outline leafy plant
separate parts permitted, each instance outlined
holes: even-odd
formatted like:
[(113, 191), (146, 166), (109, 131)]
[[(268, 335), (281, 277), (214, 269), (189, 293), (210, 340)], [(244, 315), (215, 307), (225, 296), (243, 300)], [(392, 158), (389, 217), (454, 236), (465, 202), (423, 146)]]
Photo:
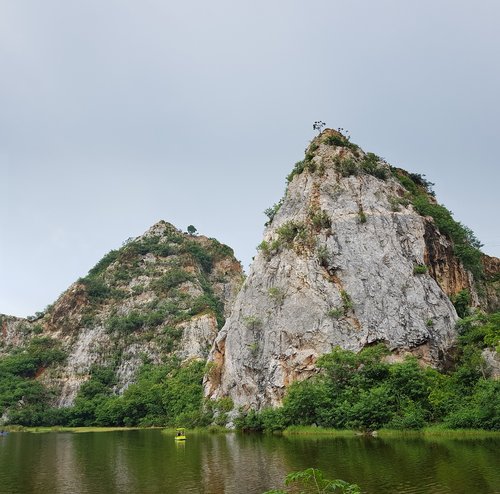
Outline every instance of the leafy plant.
[(289, 245), (294, 242), (298, 238), (304, 238), (306, 235), (306, 229), (304, 224), (292, 221), (288, 221), (279, 227), (276, 231), (278, 235), (279, 241), (285, 245)]
[(350, 158), (345, 159), (337, 160), (335, 164), (336, 170), (344, 177), (348, 177), (354, 175), (358, 175), (359, 171), (358, 163), (354, 159)]
[(328, 316), (333, 318), (336, 319), (340, 318), (340, 317), (344, 316), (345, 309), (335, 308), (334, 309), (330, 309), (327, 313)]
[(363, 224), (367, 222), (367, 217), (365, 213), (361, 208), (358, 213), (358, 219), (360, 224)]
[(321, 266), (328, 268), (331, 260), (332, 256), (328, 249), (326, 245), (322, 245), (317, 247), (316, 251), (316, 255)]
[(463, 289), (456, 294), (451, 297), (451, 300), (456, 310), (459, 317), (463, 318), (468, 316), (470, 312), (471, 297), (469, 290)]
[(340, 479), (332, 480), (325, 478), (321, 470), (313, 468), (309, 468), (302, 471), (293, 472), (287, 475), (284, 482), (286, 486), (292, 486), (293, 490), (284, 491), (282, 490), (273, 490), (265, 492), (264, 494), (285, 494), (288, 492), (297, 492), (296, 489), (300, 489), (301, 494), (324, 494), (334, 492), (341, 494), (362, 494), (358, 485), (349, 483)]
[(353, 305), (352, 300), (350, 296), (345, 290), (341, 290), (340, 293), (344, 312), (346, 315), (348, 311), (353, 308)]
[(276, 304), (281, 305), (283, 302), (285, 297), (285, 293), (283, 289), (279, 287), (273, 287), (269, 288), (268, 293), (269, 296)]
[(331, 221), (327, 211), (317, 208), (313, 208), (309, 210), (308, 216), (313, 226), (316, 230), (327, 229), (331, 227)]
[(415, 265), (413, 269), (413, 274), (418, 275), (427, 273), (428, 269), (429, 268), (425, 265), (423, 265), (417, 264), (419, 265)]
[(386, 180), (389, 175), (388, 169), (380, 164), (381, 160), (378, 156), (373, 153), (367, 153), (361, 160), (359, 165), (360, 169), (366, 173), (376, 177), (382, 180)]
[(275, 216), (281, 207), (283, 203), (283, 198), (277, 203), (276, 203), (271, 207), (266, 209), (264, 212), (268, 218), (268, 222), (267, 220), (266, 225), (267, 227), (272, 221)]
[(257, 317), (253, 315), (249, 315), (251, 316), (245, 316), (243, 319), (244, 324), (249, 328), (253, 330), (258, 328), (262, 326), (262, 321)]

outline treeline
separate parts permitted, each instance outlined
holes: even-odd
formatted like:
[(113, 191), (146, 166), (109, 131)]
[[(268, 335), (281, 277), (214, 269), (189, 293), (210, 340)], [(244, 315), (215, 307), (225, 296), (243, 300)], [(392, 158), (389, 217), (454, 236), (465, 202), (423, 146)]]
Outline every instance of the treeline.
[(382, 345), (366, 348), (357, 354), (339, 348), (319, 359), (317, 364), (321, 371), (318, 375), (306, 381), (293, 383), (288, 390), (281, 408), (265, 409), (259, 413), (251, 411), (240, 415), (236, 422), (237, 427), (244, 430), (261, 431), (278, 431), (292, 425), (313, 425), (341, 429), (375, 430), (380, 428), (403, 429), (419, 429), (425, 426), (439, 423), (448, 428), (475, 428), (493, 430), (500, 430), (500, 381), (488, 378), (489, 369), (481, 354), (483, 348), (500, 345), (500, 312), (487, 316), (478, 314), (464, 319), (459, 324), (459, 338), (455, 365), (450, 372), (441, 372), (428, 367), (422, 368), (415, 357), (409, 357), (400, 363), (389, 364), (382, 358), (390, 352)]
[[(289, 387), (282, 407), (240, 414), (234, 422), (239, 429), (253, 431), (278, 431), (293, 425), (313, 425), (343, 429), (374, 430), (382, 428), (405, 429), (419, 429), (432, 423), (451, 428), (472, 428), (500, 430), (500, 381), (489, 377), (490, 370), (482, 356), (483, 348), (499, 346), (500, 337), (500, 312), (490, 315), (476, 314), (460, 321), (458, 342), (454, 363), (446, 373), (420, 366), (416, 358), (407, 358), (403, 362), (390, 364), (383, 359), (390, 352), (382, 345), (367, 347), (358, 354), (338, 348), (318, 360), (319, 374), (304, 382), (296, 382)], [(30, 426), (53, 425), (76, 426), (207, 426), (214, 422), (223, 426), (227, 421), (227, 414), (232, 408), (231, 400), (208, 401), (203, 398), (203, 377), (207, 370), (205, 362), (195, 361), (183, 366), (174, 358), (161, 365), (144, 364), (135, 382), (120, 395), (115, 393), (117, 383), (116, 368), (93, 366), (89, 380), (82, 385), (72, 408), (50, 408), (55, 396), (36, 377), (46, 369), (63, 361), (66, 356), (50, 338), (34, 338), (29, 346), (0, 360), (0, 414), (7, 418), (9, 423)]]
[[(226, 410), (233, 408), (229, 400), (204, 403), (202, 381), (206, 365), (203, 361), (194, 361), (182, 367), (177, 359), (172, 359), (167, 363), (160, 365), (145, 364), (141, 368), (136, 382), (128, 387), (122, 395), (116, 395), (114, 391), (117, 380), (115, 370), (111, 367), (94, 366), (91, 370), (91, 377), (81, 387), (72, 407), (59, 408), (49, 407), (47, 400), (26, 402), (21, 406), (14, 405), (9, 411), (9, 423), (27, 426), (182, 426), (186, 427), (207, 426), (213, 422), (215, 414), (219, 416), (219, 423)], [(31, 381), (40, 386), (39, 382)]]

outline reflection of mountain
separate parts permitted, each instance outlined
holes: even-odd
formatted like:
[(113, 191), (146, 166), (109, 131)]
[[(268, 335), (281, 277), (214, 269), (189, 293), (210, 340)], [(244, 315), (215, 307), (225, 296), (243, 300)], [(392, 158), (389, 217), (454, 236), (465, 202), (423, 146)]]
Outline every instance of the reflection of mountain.
[(494, 494), (500, 482), (500, 471), (496, 468), (499, 439), (433, 439), (413, 438), (385, 439), (369, 437), (339, 438), (323, 436), (275, 436), (230, 434), (191, 434), (184, 447), (179, 448), (172, 437), (155, 430), (100, 433), (69, 434), (65, 433), (31, 434), (12, 434), (0, 441), (0, 494), (11, 494), (257, 494), (282, 486), (282, 480), (287, 473), (312, 467), (319, 468), (330, 478), (340, 478), (357, 483), (369, 494), (414, 493)]

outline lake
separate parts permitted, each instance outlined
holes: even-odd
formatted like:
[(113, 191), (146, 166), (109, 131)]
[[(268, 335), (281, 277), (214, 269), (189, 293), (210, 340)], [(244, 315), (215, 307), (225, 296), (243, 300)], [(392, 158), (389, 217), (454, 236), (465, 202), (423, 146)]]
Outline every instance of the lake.
[(288, 472), (313, 467), (322, 469), (328, 478), (340, 478), (360, 485), (364, 493), (488, 494), (500, 493), (500, 438), (460, 439), (438, 438), (381, 438), (365, 437), (343, 438), (327, 436), (267, 436), (263, 435), (192, 433), (185, 443), (176, 443), (172, 436), (157, 430), (127, 430), (108, 432), (66, 433), (12, 433), (0, 439), (0, 493), (75, 494), (155, 493), (260, 494), (267, 489), (281, 487), (283, 478)]

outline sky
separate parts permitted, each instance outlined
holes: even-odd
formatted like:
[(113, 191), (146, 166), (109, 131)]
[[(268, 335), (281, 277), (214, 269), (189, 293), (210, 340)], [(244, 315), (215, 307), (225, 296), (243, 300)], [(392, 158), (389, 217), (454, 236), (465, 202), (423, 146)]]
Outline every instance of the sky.
[(106, 253), (163, 219), (184, 230), (192, 223), (199, 232), (232, 246), (246, 270), (261, 239), (266, 218), (263, 211), (283, 196), (286, 177), (314, 134), (312, 122), (322, 119), (330, 128), (348, 128), (353, 142), (410, 171), (422, 173), (434, 184), (438, 200), (454, 212), (455, 218), (471, 228), (484, 245), (483, 252), (500, 257), (500, 175), (497, 150), (500, 133), (500, 3), (496, 0), (421, 0), (414, 2), (399, 0), (196, 0), (169, 1), (165, 0), (0, 0), (0, 312), (23, 317), (42, 310)]

